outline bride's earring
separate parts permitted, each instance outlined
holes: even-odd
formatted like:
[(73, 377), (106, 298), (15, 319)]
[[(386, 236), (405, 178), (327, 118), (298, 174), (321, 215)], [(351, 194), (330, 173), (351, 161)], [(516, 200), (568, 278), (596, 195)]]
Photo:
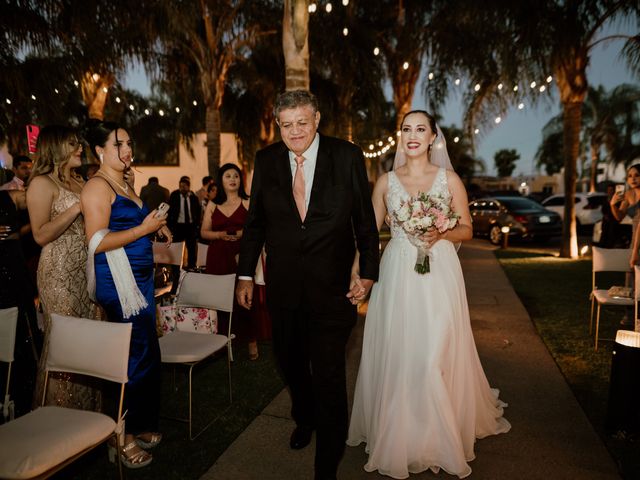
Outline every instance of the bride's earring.
[(101, 152), (101, 154), (99, 154), (99, 159), (101, 164), (102, 164), (104, 160), (104, 156)]

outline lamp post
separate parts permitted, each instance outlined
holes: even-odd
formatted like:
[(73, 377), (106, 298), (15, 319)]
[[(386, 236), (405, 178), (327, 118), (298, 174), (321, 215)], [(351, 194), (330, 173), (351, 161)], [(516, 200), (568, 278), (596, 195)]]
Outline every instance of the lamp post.
[(508, 239), (510, 230), (510, 226), (503, 226), (502, 228), (501, 226), (502, 240), (502, 249), (506, 249), (508, 246)]

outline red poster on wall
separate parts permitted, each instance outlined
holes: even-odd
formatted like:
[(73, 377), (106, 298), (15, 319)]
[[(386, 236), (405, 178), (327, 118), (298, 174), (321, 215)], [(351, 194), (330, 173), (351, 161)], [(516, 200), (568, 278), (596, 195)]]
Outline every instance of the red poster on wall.
[(40, 128), (36, 125), (27, 125), (26, 128), (27, 132), (28, 150), (30, 154), (36, 153), (37, 141)]

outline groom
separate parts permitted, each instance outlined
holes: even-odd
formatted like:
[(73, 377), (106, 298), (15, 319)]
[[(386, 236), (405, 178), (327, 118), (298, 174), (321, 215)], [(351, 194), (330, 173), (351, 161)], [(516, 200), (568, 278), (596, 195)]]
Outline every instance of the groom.
[[(344, 448), (348, 426), (348, 414), (345, 371), (345, 346), (358, 314), (351, 299), (363, 299), (378, 275), (378, 236), (362, 151), (350, 142), (317, 134), (320, 117), (316, 98), (310, 92), (299, 90), (282, 93), (276, 100), (275, 116), (283, 140), (257, 152), (251, 191), (251, 201), (241, 243), (236, 294), (240, 305), (250, 309), (253, 289), (252, 278), (263, 243), (267, 251), (266, 280), (268, 310), (272, 316), (274, 351), (292, 398), (292, 416), (297, 425), (290, 438), (290, 448), (299, 449), (309, 445), (313, 429), (317, 434), (315, 468), (315, 480), (334, 479)], [(350, 280), (356, 247), (359, 252), (359, 279)]]

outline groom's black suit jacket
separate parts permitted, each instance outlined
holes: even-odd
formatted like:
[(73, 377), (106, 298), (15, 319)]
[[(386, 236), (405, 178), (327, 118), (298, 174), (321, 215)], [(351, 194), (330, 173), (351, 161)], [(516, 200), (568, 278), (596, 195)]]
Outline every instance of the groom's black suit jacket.
[(252, 183), (250, 207), (243, 232), (237, 275), (253, 276), (262, 245), (266, 246), (267, 257), (266, 276), (267, 302), (279, 309), (293, 309), (304, 303), (318, 313), (343, 312), (354, 308), (345, 296), (349, 289), (350, 276), (356, 245), (360, 253), (360, 277), (377, 281), (378, 273), (379, 241), (362, 150), (355, 145), (340, 139), (320, 135), (318, 152), (309, 206), (304, 223), (300, 217), (293, 197), (292, 178), (288, 149), (282, 141), (257, 152)]

